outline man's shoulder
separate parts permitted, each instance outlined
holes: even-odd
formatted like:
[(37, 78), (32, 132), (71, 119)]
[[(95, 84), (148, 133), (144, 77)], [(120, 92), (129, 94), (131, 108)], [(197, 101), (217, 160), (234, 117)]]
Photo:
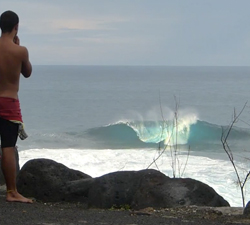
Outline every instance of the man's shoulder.
[(17, 45), (15, 46), (15, 50), (18, 54), (18, 56), (19, 54), (22, 58), (27, 56), (28, 52), (27, 48), (25, 46), (21, 46)]
[(19, 51), (23, 52), (27, 52), (28, 51), (26, 47), (24, 46), (16, 45), (16, 47)]
[(27, 48), (25, 46), (21, 46), (14, 43), (10, 43), (2, 42), (2, 44), (0, 39), (0, 45), (2, 45), (4, 49), (8, 51), (9, 49), (9, 51), (22, 52), (27, 52)]
[(21, 59), (21, 60), (25, 60), (28, 56), (29, 52), (28, 54), (28, 49), (24, 46), (18, 45), (14, 43), (6, 42), (5, 42), (0, 39), (0, 52), (15, 56)]

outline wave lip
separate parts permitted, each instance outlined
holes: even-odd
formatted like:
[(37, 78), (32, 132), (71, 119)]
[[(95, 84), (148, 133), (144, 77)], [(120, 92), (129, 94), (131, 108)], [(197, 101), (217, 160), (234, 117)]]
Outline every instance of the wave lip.
[(140, 140), (146, 143), (157, 143), (164, 142), (164, 145), (169, 145), (171, 146), (177, 144), (175, 143), (182, 144), (187, 144), (189, 136), (190, 131), (190, 127), (191, 125), (196, 123), (196, 118), (190, 117), (185, 117), (187, 118), (182, 118), (177, 120), (159, 121), (134, 122), (127, 123), (137, 134)]
[(102, 148), (154, 148), (159, 145), (163, 147), (166, 145), (173, 145), (177, 143), (183, 145), (188, 143), (191, 125), (196, 123), (196, 118), (192, 116), (191, 117), (187, 117), (174, 121), (120, 121), (116, 123), (101, 127), (93, 128), (86, 131), (86, 135), (91, 139), (104, 146)]

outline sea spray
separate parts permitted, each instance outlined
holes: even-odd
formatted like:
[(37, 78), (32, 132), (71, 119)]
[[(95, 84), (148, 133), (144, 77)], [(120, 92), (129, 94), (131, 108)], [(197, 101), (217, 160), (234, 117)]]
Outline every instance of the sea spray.
[(143, 120), (139, 121), (133, 121), (127, 122), (127, 125), (131, 127), (134, 130), (141, 141), (147, 143), (158, 143), (164, 141), (165, 145), (187, 144), (189, 138), (190, 128), (191, 125), (197, 123), (197, 116), (193, 113), (180, 116), (181, 117), (175, 117), (173, 112), (173, 117), (172, 119), (157, 121), (147, 121)]
[(164, 139), (164, 144), (168, 146), (179, 145), (184, 145), (188, 143), (190, 132), (190, 127), (197, 122), (197, 118), (195, 114), (189, 114), (182, 117), (174, 118), (173, 121), (168, 121), (169, 125), (168, 124), (165, 126), (167, 131)]

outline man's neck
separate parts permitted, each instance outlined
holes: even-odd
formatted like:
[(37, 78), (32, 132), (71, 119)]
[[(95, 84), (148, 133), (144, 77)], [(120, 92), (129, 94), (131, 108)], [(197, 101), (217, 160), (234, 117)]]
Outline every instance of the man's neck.
[(2, 33), (1, 35), (1, 39), (6, 39), (4, 40), (10, 39), (8, 40), (13, 40), (15, 36), (15, 33), (13, 32), (10, 33), (6, 32), (7, 33)]

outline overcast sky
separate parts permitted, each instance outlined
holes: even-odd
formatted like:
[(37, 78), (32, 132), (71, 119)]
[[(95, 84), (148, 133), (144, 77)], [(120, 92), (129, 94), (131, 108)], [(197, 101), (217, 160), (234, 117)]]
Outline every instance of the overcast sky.
[(65, 65), (155, 65), (184, 66), (249, 66), (250, 60), (250, 0), (1, 0), (0, 5), (1, 13), (6, 10), (14, 10), (19, 16), (20, 20), (19, 35), (22, 44), (29, 49), (30, 57), (33, 64), (40, 65), (48, 64)]

